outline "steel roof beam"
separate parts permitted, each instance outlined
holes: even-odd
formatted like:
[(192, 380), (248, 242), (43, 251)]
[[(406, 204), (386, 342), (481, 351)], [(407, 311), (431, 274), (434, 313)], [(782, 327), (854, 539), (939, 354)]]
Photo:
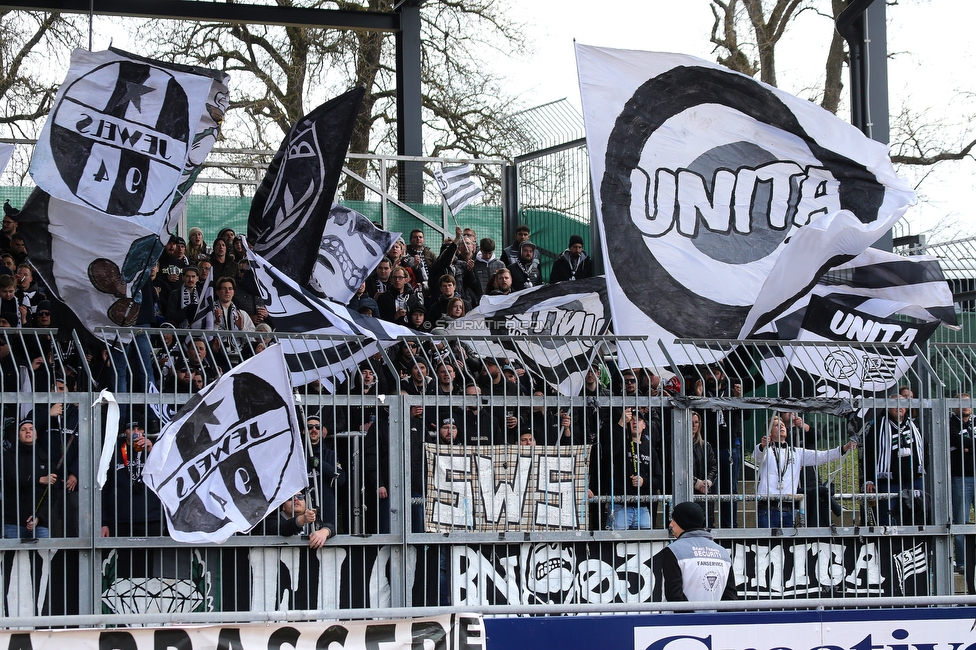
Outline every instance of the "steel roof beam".
[(26, 0), (22, 2), (1, 2), (0, 8), (52, 12), (88, 14), (92, 5), (95, 14), (101, 15), (211, 22), (247, 23), (332, 29), (361, 29), (373, 31), (395, 32), (400, 29), (400, 13), (372, 12), (273, 6), (244, 3), (209, 2), (190, 0), (142, 0), (138, 2), (126, 0)]

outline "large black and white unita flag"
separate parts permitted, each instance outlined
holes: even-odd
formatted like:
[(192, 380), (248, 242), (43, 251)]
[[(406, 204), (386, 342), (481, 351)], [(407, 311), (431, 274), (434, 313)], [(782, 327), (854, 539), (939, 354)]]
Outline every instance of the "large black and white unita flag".
[[(886, 145), (866, 139), (857, 129), (811, 103), (705, 60), (682, 55), (628, 51), (577, 45), (576, 50), (587, 143), (615, 330), (619, 334), (648, 336), (651, 344), (633, 349), (634, 358), (621, 360), (627, 367), (669, 362), (658, 349), (657, 340), (746, 338), (807, 292), (823, 272), (858, 255), (891, 226), (915, 200), (914, 191), (894, 173)], [(670, 361), (685, 363), (699, 361), (705, 351), (671, 357)]]
[(224, 375), (192, 398), (163, 430), (147, 461), (144, 473), (145, 482), (159, 497), (165, 511), (172, 539), (186, 543), (224, 542), (235, 533), (249, 531), (288, 499), (307, 486), (306, 464), (292, 394), (292, 388), (281, 345), (273, 345)]

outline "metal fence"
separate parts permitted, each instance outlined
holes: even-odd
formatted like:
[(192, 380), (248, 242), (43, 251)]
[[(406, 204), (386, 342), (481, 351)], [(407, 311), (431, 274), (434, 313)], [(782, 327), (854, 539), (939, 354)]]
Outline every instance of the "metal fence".
[[(224, 620), (260, 620), (277, 610), (395, 613), (413, 607), (444, 607), (528, 613), (562, 607), (591, 612), (628, 611), (639, 603), (657, 602), (654, 555), (667, 545), (670, 505), (693, 498), (704, 506), (715, 538), (732, 552), (739, 598), (765, 608), (769, 603), (859, 606), (901, 598), (913, 604), (973, 592), (976, 528), (971, 522), (973, 473), (972, 429), (952, 420), (971, 411), (974, 347), (942, 343), (914, 359), (901, 350), (854, 345), (854, 354), (894, 357), (911, 363), (899, 384), (866, 394), (813, 380), (798, 370), (800, 357), (826, 359), (825, 350), (809, 345), (782, 347), (731, 342), (679, 342), (662, 349), (702, 361), (677, 368), (617, 368), (614, 351), (623, 338), (591, 339), (597, 362), (585, 368), (542, 356), (565, 340), (420, 338), (393, 345), (327, 391), (319, 381), (295, 388), (295, 407), (304, 426), (310, 486), (250, 532), (219, 546), (177, 544), (169, 537), (162, 512), (141, 481), (141, 465), (164, 423), (205, 383), (284, 336), (165, 330), (122, 330), (103, 333), (111, 344), (85, 348), (77, 338), (61, 340), (54, 330), (4, 330), (0, 352), (3, 386), (3, 614), (27, 625), (44, 625), (44, 615), (79, 624), (121, 623), (210, 612)], [(104, 431), (103, 405), (91, 406), (102, 388), (114, 390), (123, 414), (119, 430)], [(318, 548), (310, 548), (315, 528), (291, 521), (307, 506), (336, 533)], [(539, 377), (541, 357), (557, 376), (578, 381), (577, 396), (561, 396)], [(761, 368), (773, 354), (788, 355), (796, 362), (781, 382), (764, 381)], [(105, 489), (95, 487), (95, 471), (106, 438), (111, 460)], [(717, 349), (734, 352), (716, 364)]]

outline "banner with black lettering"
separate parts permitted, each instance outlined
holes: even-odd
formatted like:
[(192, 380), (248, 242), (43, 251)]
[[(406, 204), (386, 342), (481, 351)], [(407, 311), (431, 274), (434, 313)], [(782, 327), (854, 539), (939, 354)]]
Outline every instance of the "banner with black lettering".
[(458, 530), (490, 531), (547, 530), (577, 530), (586, 528), (587, 504), (587, 462), (590, 447), (586, 445), (561, 447), (515, 446), (455, 447), (426, 443), (426, 532)]
[(479, 306), (464, 316), (450, 323), (446, 329), (449, 334), (460, 336), (479, 336), (514, 337), (467, 342), (482, 356), (505, 357), (512, 351), (535, 373), (563, 395), (575, 396), (581, 393), (586, 372), (597, 353), (597, 342), (584, 337), (607, 334), (610, 322), (606, 279), (602, 276), (571, 282), (566, 282), (532, 288), (502, 296), (484, 296)]
[(895, 174), (885, 145), (869, 140), (856, 129), (812, 103), (707, 61), (681, 55), (620, 50), (576, 45), (584, 118), (612, 312), (616, 334), (646, 336), (651, 344), (626, 351), (621, 367), (700, 362), (709, 352), (682, 348), (678, 358), (665, 358), (656, 343), (660, 339), (744, 339), (806, 293), (822, 272), (857, 255), (889, 228), (916, 199), (909, 185)]
[(360, 621), (337, 621), (233, 624), (223, 625), (170, 625), (155, 627), (130, 627), (113, 629), (27, 630), (0, 630), (0, 645), (5, 648), (30, 648), (34, 650), (62, 650), (69, 647), (78, 650), (103, 650), (107, 648), (147, 649), (154, 648), (180, 648), (186, 650), (225, 648), (241, 649), (287, 647), (297, 650), (313, 650), (337, 645), (347, 650), (365, 650), (382, 646), (385, 650), (410, 650), (417, 647), (445, 650), (486, 650), (486, 640), (484, 622), (480, 614), (453, 614), (407, 619), (375, 619)]
[(37, 185), (59, 200), (86, 206), (104, 214), (125, 219), (159, 234), (164, 228), (177, 186), (182, 182), (185, 166), (202, 116), (206, 114), (215, 74), (225, 79), (224, 74), (174, 66), (113, 51), (91, 52), (78, 48), (72, 52), (71, 65), (38, 140), (31, 162), (30, 172)]
[[(883, 391), (892, 388), (915, 362), (914, 346), (923, 346), (939, 325), (938, 321), (925, 323), (874, 316), (834, 301), (817, 296), (812, 296), (806, 309), (804, 319), (795, 340), (830, 343), (816, 346), (789, 346), (785, 351), (790, 364), (831, 383), (867, 392)], [(847, 341), (868, 344), (863, 346), (843, 345)]]
[(164, 429), (147, 461), (144, 472), (145, 483), (157, 494), (165, 510), (171, 538), (184, 543), (221, 543), (235, 533), (248, 531), (308, 484), (305, 457), (292, 395), (293, 391), (281, 346), (272, 345), (224, 375), (191, 398)]

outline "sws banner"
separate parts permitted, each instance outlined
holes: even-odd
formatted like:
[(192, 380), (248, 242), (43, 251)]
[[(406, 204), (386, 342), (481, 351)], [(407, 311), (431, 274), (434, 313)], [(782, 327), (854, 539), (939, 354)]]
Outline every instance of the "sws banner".
[(485, 531), (506, 530), (573, 530), (586, 528), (587, 464), (589, 445), (560, 447), (522, 446), (455, 447), (426, 443), (427, 468), (426, 527), (428, 533), (456, 529)]
[[(823, 272), (859, 254), (892, 225), (916, 199), (912, 189), (894, 173), (885, 145), (869, 140), (847, 123), (809, 102), (709, 62), (688, 56), (623, 50), (576, 45), (580, 89), (613, 318), (617, 334), (648, 336), (651, 345), (634, 351), (623, 367), (668, 364), (656, 345), (658, 340), (746, 338), (806, 293)], [(675, 363), (701, 362), (700, 358), (672, 358)]]

